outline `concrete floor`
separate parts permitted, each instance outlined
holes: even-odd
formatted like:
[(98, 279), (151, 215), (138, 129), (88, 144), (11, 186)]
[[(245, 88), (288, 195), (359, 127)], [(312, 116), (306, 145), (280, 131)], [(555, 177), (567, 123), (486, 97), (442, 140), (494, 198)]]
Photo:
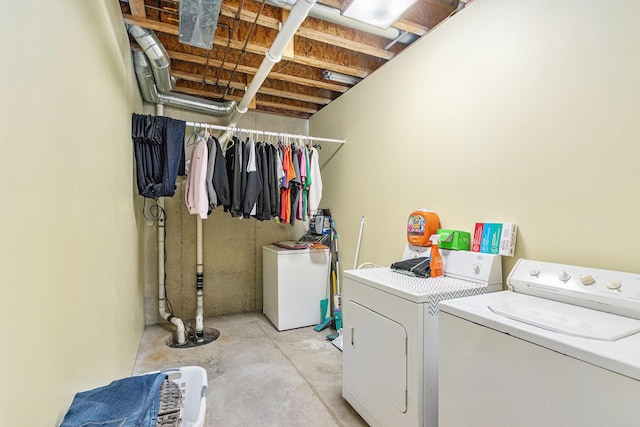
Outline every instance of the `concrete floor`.
[(311, 327), (279, 332), (261, 312), (229, 315), (205, 319), (204, 327), (220, 330), (220, 337), (212, 343), (199, 347), (179, 349), (168, 347), (165, 342), (171, 337), (172, 325), (166, 324), (147, 327), (144, 331), (133, 373), (134, 375), (173, 367), (197, 365), (206, 368), (208, 379), (206, 426), (226, 427), (231, 426), (323, 426), (367, 426), (362, 419), (341, 396), (342, 364), (342, 353), (324, 337), (332, 331), (315, 332)]

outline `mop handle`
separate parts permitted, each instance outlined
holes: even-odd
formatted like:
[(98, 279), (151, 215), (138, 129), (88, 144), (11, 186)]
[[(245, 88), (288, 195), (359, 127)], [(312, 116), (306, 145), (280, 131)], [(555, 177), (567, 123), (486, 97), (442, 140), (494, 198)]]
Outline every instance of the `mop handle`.
[(334, 242), (335, 254), (334, 252), (335, 258), (335, 266), (337, 281), (336, 279), (337, 287), (337, 292), (338, 296), (341, 292), (340, 279), (339, 261), (338, 238), (339, 237), (335, 227), (335, 223), (332, 218), (331, 223), (331, 228), (333, 232)]

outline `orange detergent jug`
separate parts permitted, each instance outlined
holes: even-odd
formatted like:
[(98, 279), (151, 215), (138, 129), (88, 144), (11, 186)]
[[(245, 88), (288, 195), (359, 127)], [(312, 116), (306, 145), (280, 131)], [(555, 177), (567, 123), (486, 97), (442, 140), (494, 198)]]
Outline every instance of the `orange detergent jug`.
[(407, 238), (410, 245), (427, 247), (431, 246), (430, 237), (435, 234), (437, 234), (437, 230), (441, 228), (439, 216), (435, 212), (428, 209), (420, 209), (411, 213), (408, 219), (407, 226)]

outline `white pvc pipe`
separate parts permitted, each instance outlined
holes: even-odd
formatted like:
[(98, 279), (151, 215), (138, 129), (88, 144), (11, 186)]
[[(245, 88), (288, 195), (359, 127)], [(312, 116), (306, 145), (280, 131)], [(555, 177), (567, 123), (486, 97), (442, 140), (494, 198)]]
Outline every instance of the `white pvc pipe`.
[(197, 291), (197, 300), (196, 302), (197, 306), (195, 322), (196, 322), (196, 339), (201, 342), (204, 338), (203, 313), (203, 242), (202, 219), (199, 215), (196, 215), (197, 220), (196, 239), (196, 255)]
[(258, 91), (264, 82), (274, 65), (281, 60), (283, 51), (307, 16), (310, 10), (315, 4), (317, 0), (298, 0), (292, 8), (288, 17), (281, 28), (272, 45), (265, 55), (264, 59), (240, 102), (236, 107), (236, 111), (231, 120), (232, 126), (236, 124), (239, 116), (247, 112), (247, 107)]
[(159, 213), (159, 217), (157, 221), (158, 247), (158, 263), (159, 285), (159, 313), (161, 317), (175, 325), (177, 329), (176, 338), (177, 345), (183, 345), (185, 342), (185, 329), (183, 321), (181, 319), (174, 316), (166, 310), (166, 298), (165, 275), (165, 227), (164, 204), (163, 198), (159, 198), (158, 201)]
[[(165, 238), (166, 230), (165, 225), (166, 217), (165, 219), (164, 198), (158, 198), (158, 211), (157, 230), (158, 252), (158, 273), (159, 293), (158, 297), (159, 305), (159, 313), (161, 317), (175, 325), (177, 329), (176, 334), (176, 341), (178, 345), (184, 345), (186, 341), (185, 338), (185, 328), (182, 320), (174, 316), (166, 310), (166, 297), (165, 274)], [(156, 104), (156, 115), (163, 115), (163, 104)]]

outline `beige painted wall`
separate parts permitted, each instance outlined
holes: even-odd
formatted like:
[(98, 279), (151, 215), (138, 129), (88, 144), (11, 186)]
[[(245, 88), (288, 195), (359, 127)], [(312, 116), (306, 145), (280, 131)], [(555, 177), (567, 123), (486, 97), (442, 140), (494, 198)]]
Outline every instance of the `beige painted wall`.
[(2, 208), (0, 226), (0, 310), (2, 317), (0, 364), (3, 368), (0, 396), (0, 426), (50, 426), (59, 424), (76, 392), (90, 389), (131, 373), (144, 324), (143, 287), (140, 283), (136, 219), (132, 189), (133, 177), (129, 114), (142, 108), (134, 78), (128, 40), (117, 1), (55, 1), (5, 2), (0, 19), (0, 36), (3, 42), (0, 100), (0, 128), (2, 132), (0, 163)]
[[(276, 241), (297, 239), (304, 233), (306, 224), (298, 221), (294, 226), (267, 221), (233, 218), (219, 206), (209, 218), (203, 221), (204, 307), (204, 317), (253, 311), (262, 309), (262, 246)], [(165, 209), (167, 213), (166, 235), (166, 283), (167, 295), (176, 315), (186, 321), (192, 321), (196, 316), (196, 216), (189, 214), (184, 203), (185, 178), (178, 177), (176, 196), (165, 199)], [(145, 319), (147, 324), (166, 323), (158, 314), (157, 231), (154, 223), (148, 223), (145, 229)], [(260, 130), (304, 135), (308, 134), (308, 121), (252, 112), (247, 112), (238, 123), (237, 127)], [(190, 122), (221, 124), (226, 124), (225, 118), (217, 118), (165, 106), (163, 115)], [(156, 114), (155, 106), (145, 105), (146, 114)], [(191, 147), (187, 147), (187, 159), (190, 158)], [(186, 133), (187, 139), (192, 131), (188, 129)]]
[(443, 227), (472, 230), (476, 222), (514, 222), (520, 226), (515, 258), (504, 259), (505, 276), (518, 257), (636, 272), (640, 271), (640, 228), (637, 223), (640, 216), (640, 119), (640, 29), (635, 18), (640, 15), (640, 2), (625, 0), (613, 7), (606, 2), (569, 0), (565, 2), (477, 0), (309, 120), (311, 134), (348, 140), (323, 170), (325, 189), (324, 205), (332, 208), (340, 234), (342, 268), (352, 268), (361, 215), (367, 216), (359, 262), (368, 261), (386, 265), (398, 259), (406, 242), (405, 227), (410, 211), (425, 206), (439, 212)]

